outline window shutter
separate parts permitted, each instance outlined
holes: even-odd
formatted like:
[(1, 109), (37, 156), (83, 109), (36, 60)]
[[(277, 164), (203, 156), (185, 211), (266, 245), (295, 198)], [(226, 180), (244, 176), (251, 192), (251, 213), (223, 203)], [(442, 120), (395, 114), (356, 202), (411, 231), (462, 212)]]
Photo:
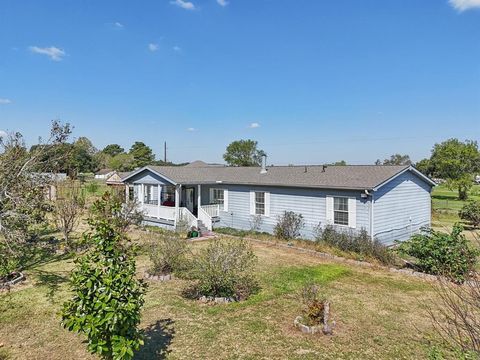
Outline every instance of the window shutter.
[(327, 196), (326, 199), (326, 221), (327, 225), (332, 225), (334, 222), (334, 200), (332, 196)]
[(224, 190), (224, 205), (223, 205), (225, 213), (226, 212), (228, 212), (228, 205), (229, 207), (228, 198), (228, 193), (229, 195), (228, 189), (224, 189), (223, 192)]
[(265, 216), (270, 216), (270, 192), (266, 192), (264, 193), (265, 199)]
[(348, 212), (349, 210), (348, 219), (348, 226), (351, 228), (356, 228), (356, 198), (349, 198), (348, 201)]
[(250, 215), (255, 215), (255, 193), (254, 191), (250, 191)]
[(213, 204), (214, 194), (214, 190), (215, 189), (211, 188), (209, 190), (209, 204)]

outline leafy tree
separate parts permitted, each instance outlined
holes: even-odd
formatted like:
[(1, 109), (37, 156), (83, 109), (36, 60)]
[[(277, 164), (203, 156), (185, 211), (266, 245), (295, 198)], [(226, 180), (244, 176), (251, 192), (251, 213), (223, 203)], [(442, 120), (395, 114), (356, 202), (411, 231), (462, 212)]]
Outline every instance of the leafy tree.
[(102, 151), (104, 153), (111, 156), (111, 157), (115, 157), (117, 155), (124, 153), (124, 148), (117, 144), (109, 144), (111, 145), (107, 145)]
[(126, 240), (125, 236), (118, 226), (118, 215), (121, 211), (121, 203), (107, 193), (94, 204), (89, 222), (92, 232), (84, 234), (85, 240), (94, 246), (91, 250), (75, 261), (76, 267), (70, 276), (75, 296), (65, 303), (62, 312), (62, 325), (69, 330), (85, 334), (87, 338), (89, 351), (99, 355), (106, 359), (131, 359), (135, 352), (143, 343), (142, 337), (138, 327), (140, 320), (140, 312), (144, 302), (144, 296), (146, 289), (146, 284), (136, 278), (136, 268), (133, 250), (125, 244)]
[(71, 132), (70, 124), (63, 125), (55, 120), (52, 124), (50, 137), (47, 141), (40, 144), (29, 151), (26, 149), (23, 137), (20, 133), (12, 133), (0, 138), (0, 272), (8, 272), (22, 267), (25, 256), (35, 245), (31, 240), (36, 233), (37, 226), (46, 223), (46, 214), (50, 207), (45, 195), (45, 189), (54, 183), (56, 179), (47, 173), (56, 172), (58, 165), (63, 163), (63, 158), (68, 155), (57, 151), (60, 145), (64, 144)]
[(480, 226), (480, 201), (476, 201), (472, 200), (465, 204), (459, 212), (459, 216), (462, 220), (466, 220), (467, 221), (475, 228)]
[(410, 159), (409, 155), (403, 155), (396, 153), (398, 154), (393, 154), (389, 159), (385, 159), (382, 163), (379, 158), (375, 163), (375, 165), (409, 165), (412, 163)]
[(432, 171), (433, 171), (430, 160), (426, 158), (421, 160), (414, 165), (417, 170), (428, 176), (432, 176)]
[(108, 168), (119, 171), (131, 171), (136, 168), (136, 163), (134, 157), (130, 154), (121, 153), (109, 159), (107, 165)]
[(459, 200), (466, 200), (468, 197), (468, 192), (473, 184), (472, 174), (480, 169), (480, 154), (477, 142), (467, 140), (463, 142), (453, 138), (434, 145), (430, 162), (434, 176), (447, 180), (447, 186), (451, 189), (458, 188)]
[(224, 160), (231, 166), (258, 166), (261, 164), (262, 156), (266, 154), (264, 151), (257, 148), (258, 142), (253, 140), (240, 140), (234, 141), (227, 146), (225, 154), (223, 156)]
[(142, 167), (150, 164), (155, 161), (155, 156), (151, 148), (142, 142), (136, 141), (132, 146), (130, 150), (129, 154), (133, 156), (134, 160), (135, 167)]

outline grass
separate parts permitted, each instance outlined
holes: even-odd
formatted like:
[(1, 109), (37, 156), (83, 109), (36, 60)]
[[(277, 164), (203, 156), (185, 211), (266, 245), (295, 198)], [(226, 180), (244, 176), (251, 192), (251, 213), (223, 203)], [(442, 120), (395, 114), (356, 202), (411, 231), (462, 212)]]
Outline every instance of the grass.
[[(452, 227), (455, 223), (462, 223), (462, 221), (458, 215), (458, 211), (462, 208), (465, 203), (465, 201), (458, 200), (458, 192), (455, 190), (449, 190), (444, 184), (433, 187), (432, 196), (432, 227), (437, 230), (450, 231)], [(478, 229), (472, 231), (471, 229), (465, 229), (466, 236), (479, 246), (478, 239), (480, 232)], [(469, 200), (480, 200), (480, 185), (474, 185), (469, 193)]]
[[(356, 358), (393, 359), (427, 358), (431, 351), (440, 351), (447, 357), (454, 357), (443, 348), (441, 340), (435, 336), (422, 304), (433, 295), (428, 284), (421, 280), (387, 272), (383, 270), (357, 267), (327, 261), (288, 249), (281, 249), (263, 244), (251, 244), (259, 260), (256, 271), (262, 290), (244, 302), (226, 305), (209, 306), (181, 297), (181, 290), (188, 285), (187, 281), (179, 279), (164, 283), (150, 282), (143, 314), (142, 327), (147, 335), (145, 345), (137, 355), (137, 359), (167, 358), (172, 359), (262, 359), (267, 358), (290, 359), (352, 359)], [(64, 330), (59, 323), (59, 312), (63, 303), (70, 295), (67, 279), (74, 262), (69, 258), (57, 258), (37, 265), (25, 272), (29, 280), (9, 293), (0, 295), (0, 358), (23, 359), (27, 358), (44, 359), (95, 359), (86, 350), (81, 337)], [(311, 279), (321, 284), (332, 305), (332, 312), (337, 325), (334, 337), (304, 335), (293, 328), (293, 319), (302, 312), (297, 295), (299, 289)], [(141, 254), (137, 260), (139, 276), (150, 266), (147, 254)], [(206, 243), (192, 243), (193, 250)]]

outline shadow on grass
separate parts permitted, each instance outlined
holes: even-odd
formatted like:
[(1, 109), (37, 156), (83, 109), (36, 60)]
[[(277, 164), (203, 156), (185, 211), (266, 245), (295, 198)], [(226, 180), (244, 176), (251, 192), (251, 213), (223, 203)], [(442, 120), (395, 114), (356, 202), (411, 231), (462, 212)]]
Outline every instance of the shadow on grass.
[(51, 272), (40, 270), (36, 270), (32, 273), (37, 277), (38, 281), (37, 285), (41, 286), (45, 286), (47, 288), (47, 292), (46, 296), (50, 302), (54, 303), (54, 299), (56, 292), (60, 289), (60, 285), (68, 281), (68, 277), (64, 276)]
[(135, 355), (134, 359), (140, 360), (159, 359), (165, 359), (169, 352), (168, 348), (170, 345), (175, 333), (173, 326), (174, 322), (172, 319), (162, 319), (147, 327), (144, 331), (145, 338), (144, 339), (144, 344)]

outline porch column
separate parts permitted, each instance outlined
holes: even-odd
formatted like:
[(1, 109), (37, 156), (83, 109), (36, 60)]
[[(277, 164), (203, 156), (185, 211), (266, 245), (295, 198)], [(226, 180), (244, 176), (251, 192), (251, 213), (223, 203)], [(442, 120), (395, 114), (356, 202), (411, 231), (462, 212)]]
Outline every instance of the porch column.
[(158, 218), (160, 218), (160, 214), (161, 198), (161, 192), (162, 188), (161, 185), (157, 185), (158, 192), (157, 197), (157, 208)]
[(125, 203), (128, 203), (129, 201), (129, 184), (125, 184)]
[(181, 185), (176, 185), (175, 190), (175, 226), (179, 218), (179, 213), (180, 201), (181, 189)]
[(201, 206), (201, 186), (202, 185), (198, 184), (197, 197), (197, 218), (198, 216), (199, 209)]

